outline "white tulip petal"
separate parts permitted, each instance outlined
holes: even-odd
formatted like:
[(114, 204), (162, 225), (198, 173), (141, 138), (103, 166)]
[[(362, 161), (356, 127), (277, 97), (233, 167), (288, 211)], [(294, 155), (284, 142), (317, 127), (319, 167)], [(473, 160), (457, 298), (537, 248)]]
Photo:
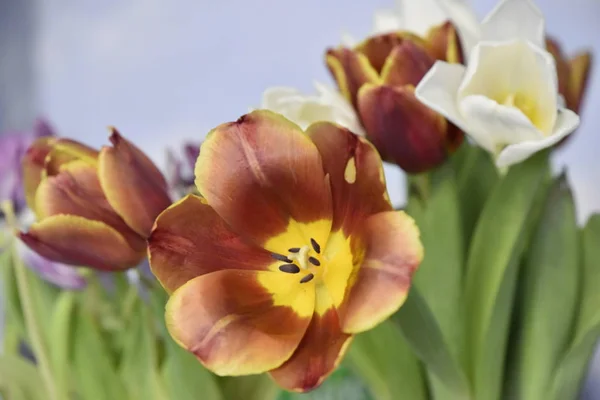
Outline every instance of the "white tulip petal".
[(330, 106), (333, 111), (333, 117), (332, 121), (346, 127), (354, 133), (365, 137), (365, 132), (360, 122), (357, 114), (355, 110), (348, 100), (336, 89), (330, 86), (317, 82), (314, 83), (314, 84), (322, 103)]
[(468, 65), (464, 80), (459, 89), (459, 99), (472, 95), (482, 95), (501, 103), (515, 101), (517, 107), (521, 107), (537, 128), (548, 135), (552, 132), (555, 122), (558, 97), (558, 85), (555, 61), (550, 53), (530, 43), (519, 40), (505, 42), (484, 42), (477, 45), (474, 50)]
[(457, 105), (457, 93), (465, 72), (465, 66), (458, 64), (452, 64), (440, 61), (437, 61), (434, 65), (421, 80), (415, 90), (416, 97), (424, 104), (435, 111), (441, 114), (460, 128), (465, 131), (467, 126), (461, 115)]
[(580, 120), (579, 116), (571, 110), (565, 109), (559, 111), (554, 131), (552, 135), (541, 140), (533, 141), (526, 141), (509, 145), (500, 152), (496, 160), (496, 164), (500, 169), (523, 161), (535, 153), (541, 150), (552, 146), (559, 142), (578, 127)]
[(498, 104), (493, 100), (481, 95), (471, 95), (464, 98), (459, 101), (459, 108), (464, 120), (468, 122), (468, 128), (466, 131), (480, 146), (493, 153), (497, 153), (498, 149), (507, 145), (521, 141), (528, 140), (542, 140), (544, 136), (519, 109)]
[(531, 42), (540, 47), (544, 47), (545, 42), (544, 25), (545, 24), (543, 14), (531, 0), (502, 0), (483, 21), (481, 27), (482, 32), (481, 41), (503, 41), (516, 39), (520, 39)]
[(431, 28), (444, 22), (449, 19), (439, 0), (397, 0), (396, 5), (397, 13), (400, 18), (402, 29), (422, 36), (426, 35)]
[(380, 34), (392, 32), (397, 31), (402, 29), (402, 23), (400, 18), (395, 10), (389, 9), (380, 9), (375, 11), (374, 15), (373, 26), (373, 34)]

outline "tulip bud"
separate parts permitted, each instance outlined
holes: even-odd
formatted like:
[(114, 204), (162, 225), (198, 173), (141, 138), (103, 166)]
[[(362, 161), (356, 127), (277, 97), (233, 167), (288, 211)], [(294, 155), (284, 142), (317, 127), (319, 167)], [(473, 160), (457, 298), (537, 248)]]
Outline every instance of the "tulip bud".
[(68, 139), (46, 138), (38, 139), (29, 149), (23, 160), (24, 184), (28, 203), (39, 220), (31, 226), (28, 232), (19, 234), (24, 243), (44, 257), (71, 265), (86, 266), (103, 270), (120, 270), (136, 266), (146, 256), (146, 241), (155, 219), (171, 202), (168, 195), (166, 181), (155, 165), (136, 147), (112, 129), (110, 140), (113, 146), (106, 146), (99, 152), (80, 143)]
[(419, 102), (414, 95), (414, 88), (438, 59), (462, 63), (462, 52), (456, 30), (451, 23), (447, 22), (430, 30), (427, 40), (406, 32), (390, 33), (371, 37), (353, 49), (341, 48), (328, 50), (326, 57), (327, 64), (341, 91), (356, 109), (368, 137), (376, 147), (384, 160), (395, 163), (409, 173), (423, 172), (442, 164), (450, 153), (455, 151), (463, 141), (463, 133), (441, 115)]
[(566, 107), (575, 112), (579, 113), (582, 102), (587, 86), (591, 63), (591, 54), (587, 52), (580, 53), (570, 59), (565, 56), (558, 42), (550, 38), (546, 38), (546, 48), (552, 54), (556, 61), (559, 88), (559, 92), (565, 99)]

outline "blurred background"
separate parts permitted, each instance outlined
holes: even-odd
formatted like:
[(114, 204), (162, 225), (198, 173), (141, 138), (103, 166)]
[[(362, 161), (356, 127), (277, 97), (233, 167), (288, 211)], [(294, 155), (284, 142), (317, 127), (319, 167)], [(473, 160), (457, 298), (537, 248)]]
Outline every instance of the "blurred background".
[[(262, 91), (269, 86), (292, 86), (311, 93), (313, 81), (332, 82), (322, 60), (325, 48), (339, 44), (343, 31), (358, 39), (370, 32), (375, 9), (393, 7), (393, 0), (305, 0), (301, 1), (247, 0), (200, 1), (196, 0), (1, 0), (0, 8), (0, 132), (29, 129), (37, 116), (44, 116), (55, 126), (59, 134), (76, 138), (96, 147), (106, 143), (107, 125), (113, 125), (150, 155), (161, 166), (165, 166), (165, 147), (178, 148), (183, 140), (200, 141), (209, 130), (220, 123), (232, 120), (260, 104)], [(556, 156), (556, 169), (566, 167), (575, 190), (579, 219), (583, 223), (591, 212), (600, 211), (600, 112), (600, 73), (594, 69), (589, 87), (581, 127)], [(568, 54), (587, 47), (600, 55), (600, 0), (537, 0), (546, 17), (547, 32), (559, 40)], [(388, 181), (392, 198), (399, 205), (403, 200), (402, 173), (389, 167)], [(596, 357), (596, 368), (587, 384), (586, 399), (600, 399), (600, 357)], [(484, 15), (495, 5), (495, 0), (472, 0), (479, 17)]]

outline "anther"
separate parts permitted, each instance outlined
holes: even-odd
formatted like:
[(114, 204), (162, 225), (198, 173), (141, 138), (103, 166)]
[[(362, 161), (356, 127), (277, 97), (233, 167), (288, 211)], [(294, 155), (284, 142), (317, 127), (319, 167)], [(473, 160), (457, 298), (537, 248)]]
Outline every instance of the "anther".
[(286, 273), (290, 273), (295, 274), (300, 272), (300, 269), (297, 265), (293, 264), (286, 264), (279, 266), (279, 270)]
[(309, 274), (303, 277), (300, 281), (300, 283), (306, 283), (310, 281), (314, 278), (314, 274), (310, 273)]
[(271, 255), (274, 259), (287, 263), (291, 263), (294, 261), (285, 256), (277, 253), (271, 253)]
[(321, 250), (320, 245), (312, 238), (310, 239), (311, 243), (311, 244), (316, 253), (318, 253), (319, 254)]
[(297, 248), (292, 248), (288, 249), (288, 252), (293, 253), (298, 253), (300, 250), (300, 248), (295, 247)]
[(313, 257), (309, 257), (308, 260), (310, 263), (316, 266), (320, 266), (320, 264), (319, 260)]

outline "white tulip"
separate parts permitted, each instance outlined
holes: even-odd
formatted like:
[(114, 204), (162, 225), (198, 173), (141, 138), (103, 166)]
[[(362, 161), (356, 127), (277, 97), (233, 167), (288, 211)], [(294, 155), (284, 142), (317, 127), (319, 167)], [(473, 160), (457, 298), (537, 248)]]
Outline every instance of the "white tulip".
[(503, 0), (483, 21), (481, 29), (482, 39), (474, 48), (467, 66), (437, 62), (416, 87), (416, 97), (426, 105), (442, 114), (465, 132), (479, 145), (493, 154), (500, 169), (522, 161), (538, 151), (556, 144), (579, 125), (579, 117), (575, 113), (565, 108), (558, 94), (557, 72), (554, 57), (544, 49), (544, 20), (542, 14), (530, 0)]
[(267, 89), (263, 94), (261, 108), (268, 109), (281, 114), (292, 121), (299, 125), (302, 129), (306, 129), (310, 124), (320, 121), (328, 121), (336, 123), (348, 129), (354, 133), (364, 136), (364, 131), (352, 106), (343, 96), (338, 90), (320, 83), (314, 83), (317, 90), (317, 95), (305, 95), (293, 88), (285, 87), (275, 87)]

